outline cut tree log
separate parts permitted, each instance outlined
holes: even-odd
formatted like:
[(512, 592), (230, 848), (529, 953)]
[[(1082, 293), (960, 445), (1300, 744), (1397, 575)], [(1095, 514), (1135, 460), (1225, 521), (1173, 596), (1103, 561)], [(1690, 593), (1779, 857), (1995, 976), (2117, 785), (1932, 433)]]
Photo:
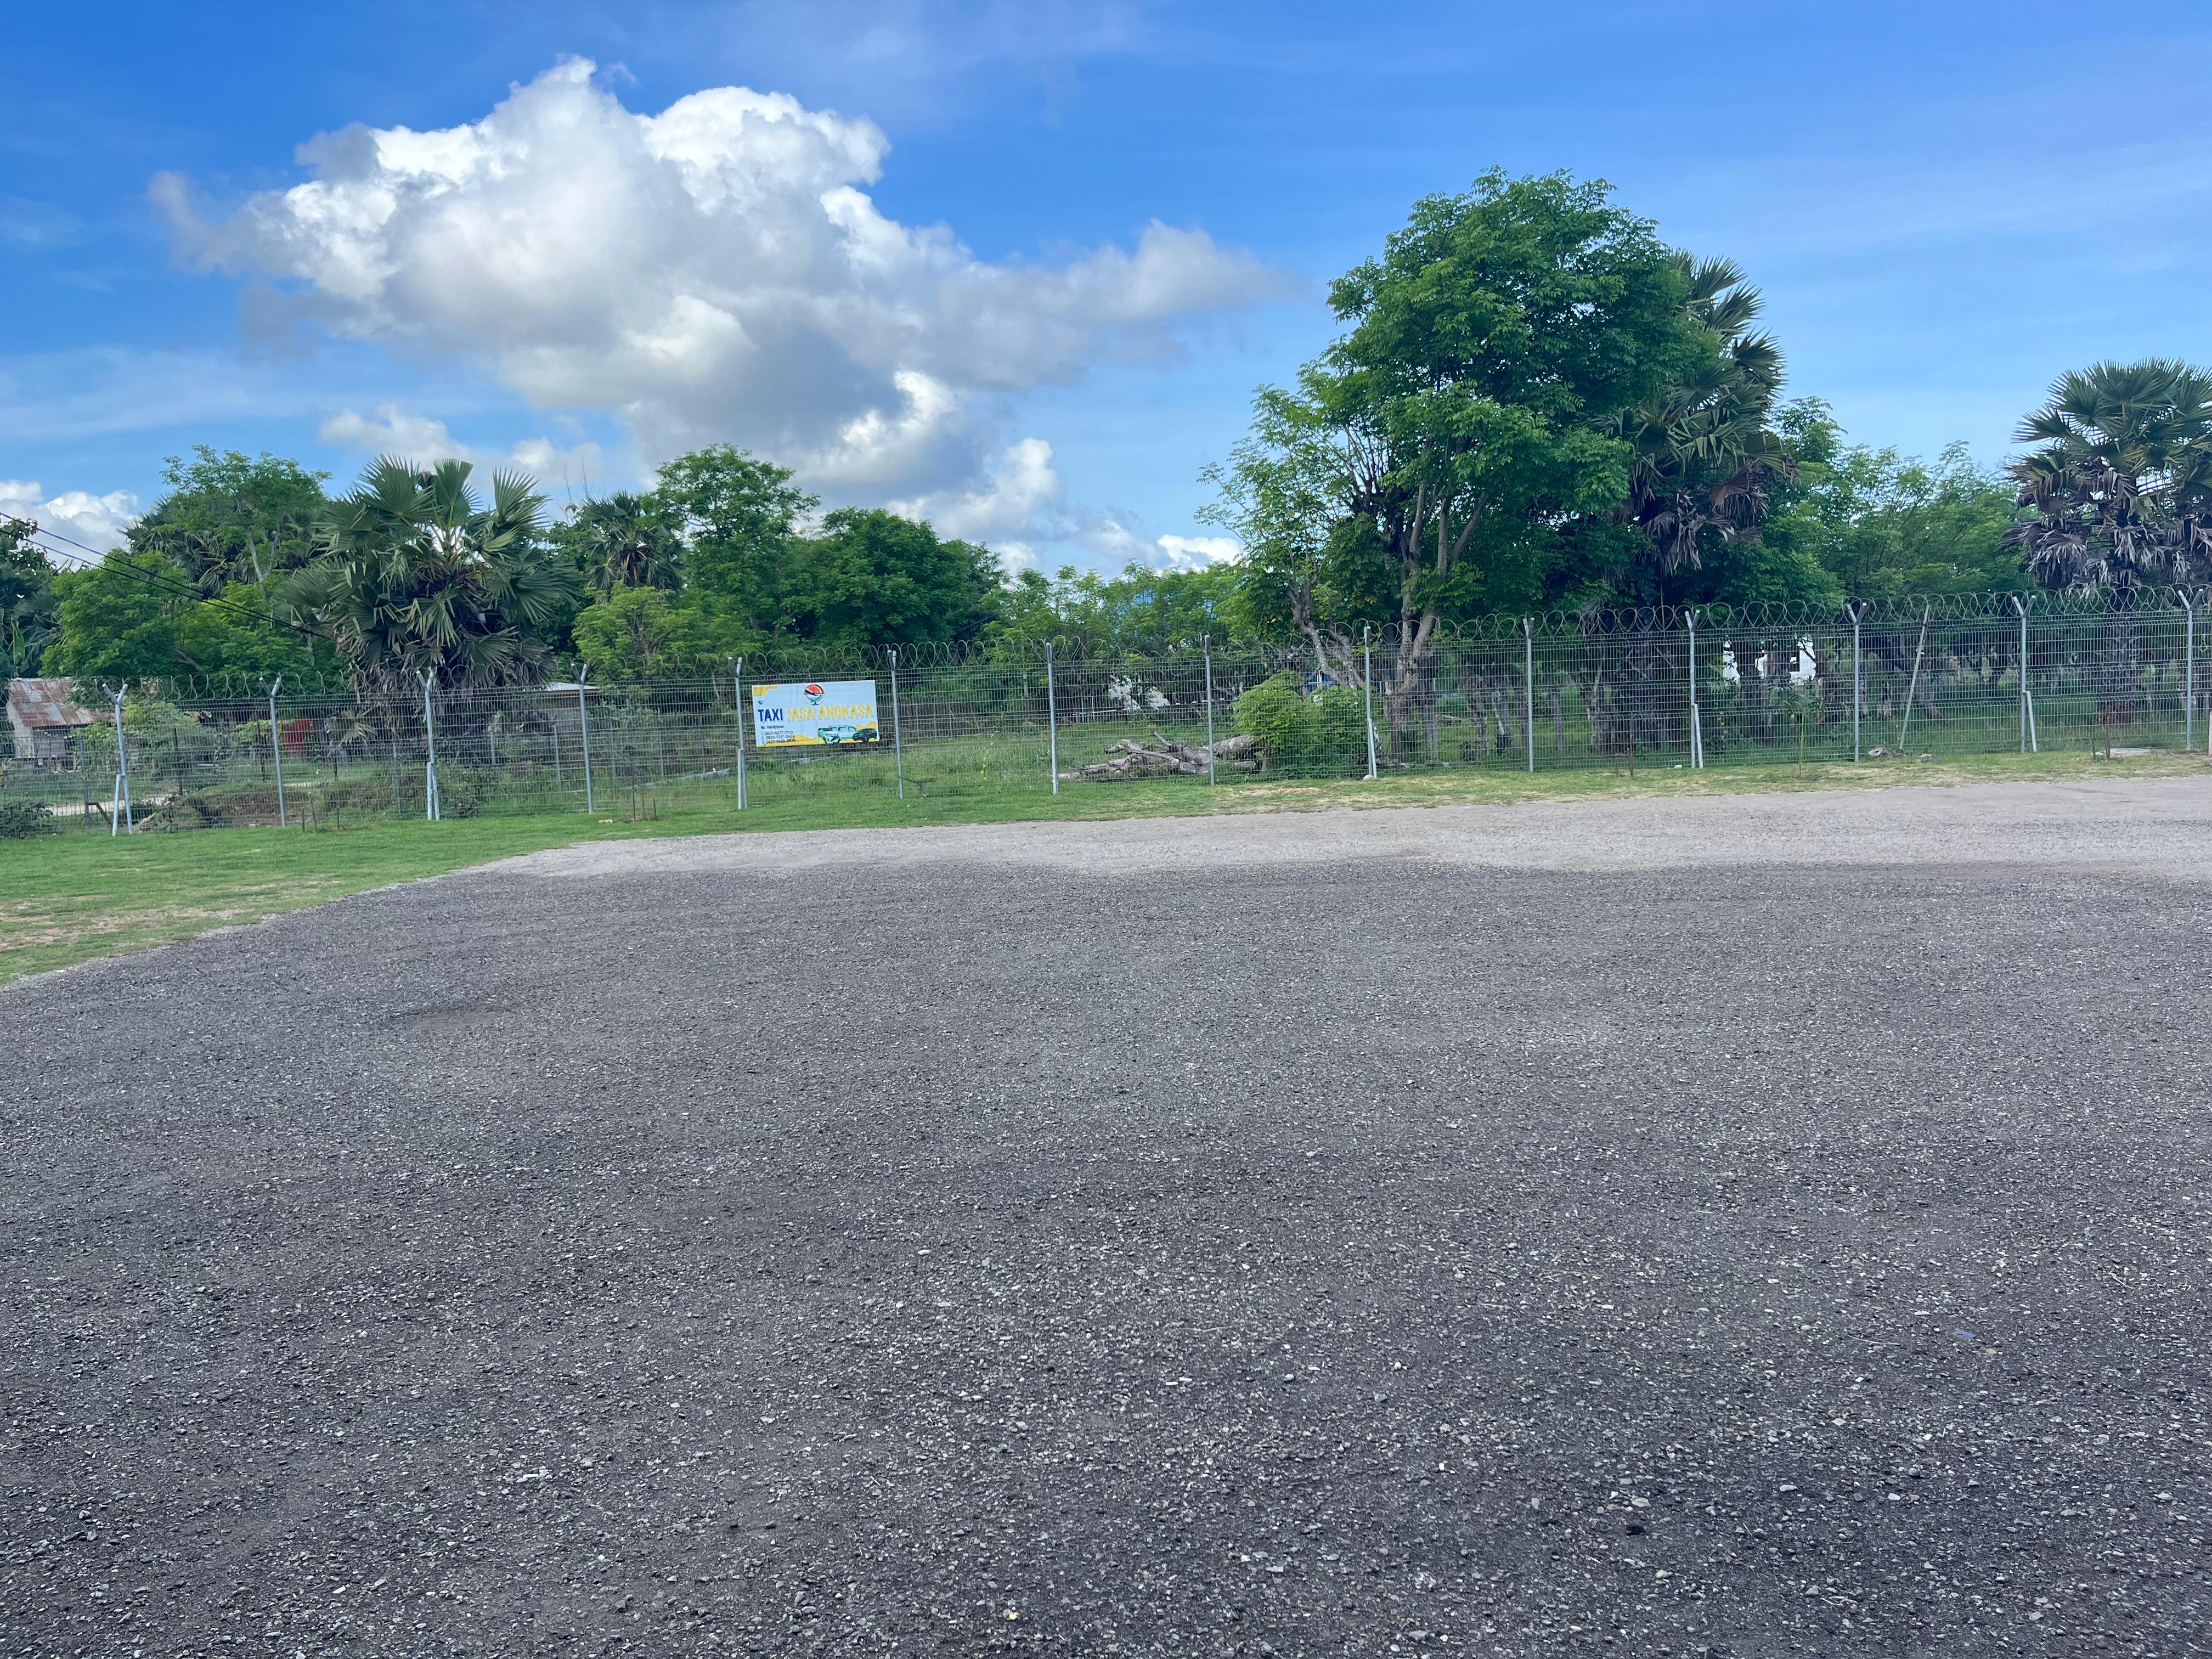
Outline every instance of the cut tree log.
[[(1166, 738), (1154, 728), (1147, 744), (1127, 738), (1109, 746), (1109, 759), (1079, 768), (1065, 776), (1102, 781), (1176, 775), (1205, 775), (1208, 770), (1209, 752), (1206, 746), (1186, 744)], [(1249, 737), (1240, 735), (1217, 741), (1211, 751), (1214, 765), (1249, 773), (1261, 769), (1255, 741)]]

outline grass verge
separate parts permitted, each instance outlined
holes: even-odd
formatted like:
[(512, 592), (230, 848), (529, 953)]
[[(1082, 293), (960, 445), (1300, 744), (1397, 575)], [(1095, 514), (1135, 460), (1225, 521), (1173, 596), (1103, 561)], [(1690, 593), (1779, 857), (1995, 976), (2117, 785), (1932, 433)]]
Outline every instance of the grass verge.
[(1397, 774), (1374, 781), (1239, 778), (1209, 790), (1201, 780), (1066, 784), (1056, 798), (1032, 781), (900, 800), (886, 787), (775, 792), (743, 813), (724, 800), (677, 805), (651, 817), (641, 797), (623, 800), (610, 820), (573, 815), (476, 818), (445, 823), (380, 822), (338, 831), (216, 830), (119, 838), (80, 832), (0, 843), (0, 983), (104, 955), (160, 945), (392, 883), (434, 875), (507, 856), (589, 840), (703, 834), (1359, 808), (1413, 808), (1468, 803), (1790, 792), (1993, 781), (2207, 775), (2204, 757), (2164, 751), (2105, 762), (2080, 752), (1972, 757), (1933, 763), (1905, 759), (1808, 767), (1803, 775), (1769, 763), (1639, 771), (1564, 770), (1530, 774), (1499, 769)]

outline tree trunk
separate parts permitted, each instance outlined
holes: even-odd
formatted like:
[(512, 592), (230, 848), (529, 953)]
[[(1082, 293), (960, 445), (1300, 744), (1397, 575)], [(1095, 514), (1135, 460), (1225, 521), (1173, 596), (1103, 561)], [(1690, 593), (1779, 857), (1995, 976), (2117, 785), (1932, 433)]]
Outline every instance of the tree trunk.
[(2098, 690), (2100, 719), (2106, 726), (2132, 724), (2139, 690), (2140, 629), (2136, 606), (2136, 594), (2133, 589), (2117, 589), (2111, 596), (2111, 606), (2104, 623)]
[(1622, 665), (1626, 704), (1626, 741), (1632, 746), (1656, 748), (1661, 746), (1662, 720), (1658, 705), (1659, 684), (1664, 669), (1664, 652), (1657, 630), (1639, 626), (1628, 638)]

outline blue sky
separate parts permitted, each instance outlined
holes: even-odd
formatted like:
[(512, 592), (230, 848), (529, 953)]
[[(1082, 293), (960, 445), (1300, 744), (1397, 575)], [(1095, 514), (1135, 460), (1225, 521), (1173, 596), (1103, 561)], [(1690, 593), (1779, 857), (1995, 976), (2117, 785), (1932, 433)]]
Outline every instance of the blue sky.
[[(533, 465), (557, 498), (633, 479), (678, 446), (726, 437), (794, 464), (830, 501), (891, 501), (1045, 563), (1207, 557), (1199, 471), (1235, 441), (1255, 384), (1286, 376), (1330, 336), (1323, 284), (1377, 246), (1419, 194), (1462, 188), (1486, 167), (1602, 176), (1676, 245), (1736, 258), (1763, 289), (1798, 393), (1826, 397), (1856, 439), (1929, 453), (1961, 437), (1989, 461), (2056, 374), (2101, 356), (2212, 356), (2204, 276), (2212, 243), (2212, 20), (2202, 6), (2139, 3), (2099, 16), (2054, 5), (1560, 3), (1541, 7), (1144, 4), (424, 5), (42, 8), (10, 23), (12, 115), (0, 136), (0, 500), (96, 538), (159, 492), (161, 459), (198, 443), (294, 454), (345, 478), (380, 446)], [(740, 86), (782, 101), (691, 96)]]

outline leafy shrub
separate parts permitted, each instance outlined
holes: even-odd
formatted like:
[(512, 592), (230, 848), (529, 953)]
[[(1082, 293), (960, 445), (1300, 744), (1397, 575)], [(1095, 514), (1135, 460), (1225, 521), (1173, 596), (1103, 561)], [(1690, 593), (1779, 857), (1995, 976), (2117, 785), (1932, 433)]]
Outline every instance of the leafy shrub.
[(1237, 699), (1235, 711), (1240, 732), (1255, 739), (1269, 770), (1338, 771), (1364, 764), (1367, 714), (1364, 695), (1355, 688), (1327, 686), (1306, 696), (1299, 676), (1285, 672), (1249, 689)]
[(22, 839), (54, 832), (58, 827), (54, 820), (43, 806), (34, 802), (0, 802), (0, 839)]
[(1352, 763), (1364, 766), (1367, 734), (1366, 700), (1363, 691), (1349, 687), (1337, 686), (1321, 689), (1307, 702), (1314, 723), (1314, 760), (1335, 766)]
[(438, 769), (441, 817), (449, 819), (474, 817), (482, 811), (484, 801), (496, 786), (497, 775), (483, 769), (442, 762)]
[(1278, 768), (1302, 750), (1309, 715), (1297, 676), (1281, 672), (1242, 693), (1234, 706), (1238, 731), (1255, 740), (1267, 765)]

